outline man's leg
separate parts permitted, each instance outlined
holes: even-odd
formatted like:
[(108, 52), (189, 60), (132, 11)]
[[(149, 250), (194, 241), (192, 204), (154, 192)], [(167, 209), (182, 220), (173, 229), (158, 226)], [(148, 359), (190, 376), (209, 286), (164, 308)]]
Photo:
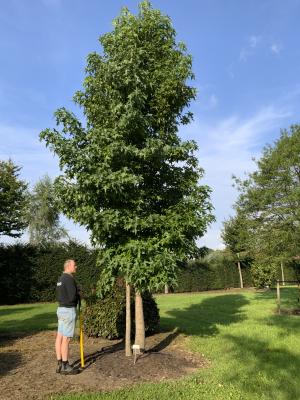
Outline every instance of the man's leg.
[(57, 332), (55, 344), (55, 347), (57, 360), (61, 360), (62, 358), (62, 345), (63, 335), (61, 333)]
[(58, 363), (56, 371), (58, 374), (61, 370), (62, 364), (62, 344), (63, 336), (61, 333), (57, 332), (55, 344), (56, 355), (57, 359), (57, 363)]
[(61, 353), (62, 361), (64, 362), (68, 361), (69, 357), (69, 348), (70, 338), (65, 336), (62, 336), (61, 347)]
[(58, 343), (58, 350), (57, 354), (61, 354), (61, 368), (60, 373), (65, 374), (73, 374), (79, 372), (73, 369), (70, 365), (68, 361), (69, 355), (69, 345), (71, 337), (73, 337), (75, 328), (76, 310), (72, 308), (68, 309), (59, 309), (59, 327), (58, 331), (60, 332), (60, 339), (61, 340), (57, 339)]

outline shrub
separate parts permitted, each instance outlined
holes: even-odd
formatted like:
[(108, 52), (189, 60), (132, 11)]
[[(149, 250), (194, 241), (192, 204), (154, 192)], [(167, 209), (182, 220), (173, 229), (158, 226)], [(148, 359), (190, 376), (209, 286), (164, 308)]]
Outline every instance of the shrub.
[[(94, 295), (86, 299), (86, 305), (83, 310), (83, 327), (84, 331), (88, 336), (101, 337), (111, 339), (123, 338), (125, 335), (126, 313), (126, 300), (125, 287), (116, 284), (112, 291), (103, 299), (99, 299)], [(143, 299), (143, 303), (145, 326), (145, 330), (146, 334), (151, 334), (157, 332), (159, 327), (159, 311), (156, 303), (153, 297), (150, 293), (145, 293), (142, 295)], [(134, 297), (133, 294), (131, 298), (132, 336), (135, 328), (134, 319)]]
[(251, 272), (253, 280), (254, 286), (257, 287), (262, 288), (266, 286), (271, 286), (276, 281), (277, 273), (277, 265), (271, 262), (254, 262), (251, 267)]

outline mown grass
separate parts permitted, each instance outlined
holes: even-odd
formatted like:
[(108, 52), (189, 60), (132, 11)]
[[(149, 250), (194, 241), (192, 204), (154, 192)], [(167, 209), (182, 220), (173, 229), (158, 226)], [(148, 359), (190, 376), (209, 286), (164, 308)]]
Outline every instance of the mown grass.
[(7, 334), (16, 335), (19, 333), (33, 332), (43, 330), (55, 329), (57, 325), (56, 312), (56, 305), (53, 303), (37, 303), (35, 304), (27, 304), (8, 306), (0, 306), (0, 334)]
[[(269, 399), (282, 400), (300, 399), (300, 387), (297, 382), (300, 371), (300, 316), (276, 315), (276, 291), (258, 292), (241, 291), (236, 293), (202, 294), (185, 294), (157, 296), (161, 314), (161, 326), (166, 329), (179, 328), (186, 337), (186, 344), (189, 349), (203, 355), (210, 361), (210, 367), (200, 370), (192, 376), (180, 380), (151, 384), (143, 384), (108, 393), (88, 394), (77, 395), (71, 394), (51, 398), (62, 400), (97, 400), (108, 399), (112, 400), (135, 399), (170, 399), (174, 400), (185, 399), (214, 399), (265, 400)], [(294, 288), (283, 288), (282, 293), (282, 302), (285, 307), (297, 307), (298, 291)]]

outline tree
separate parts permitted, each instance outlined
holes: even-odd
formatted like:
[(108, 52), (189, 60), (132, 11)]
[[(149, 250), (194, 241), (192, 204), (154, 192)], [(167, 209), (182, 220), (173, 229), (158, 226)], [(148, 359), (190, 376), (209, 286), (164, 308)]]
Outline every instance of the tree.
[[(300, 126), (294, 124), (289, 131), (283, 130), (279, 138), (273, 145), (269, 145), (264, 148), (262, 156), (257, 162), (257, 170), (250, 174), (246, 180), (235, 179), (240, 194), (235, 206), (237, 213), (243, 215), (244, 230), (247, 234), (248, 240), (247, 245), (249, 250), (254, 256), (257, 270), (262, 267), (268, 271), (272, 269), (274, 277), (276, 266), (280, 263), (284, 281), (283, 262), (288, 260), (297, 255), (300, 237)], [(267, 276), (269, 272), (265, 273), (260, 276)]]
[(41, 137), (58, 156), (64, 173), (55, 182), (65, 214), (88, 229), (93, 243), (101, 248), (99, 262), (103, 266), (99, 289), (109, 288), (116, 276), (121, 275), (136, 290), (136, 326), (137, 330), (136, 343), (144, 347), (143, 315), (141, 292), (156, 289), (175, 282), (178, 262), (193, 256), (197, 249), (196, 239), (204, 234), (209, 223), (213, 220), (209, 198), (210, 188), (198, 183), (203, 174), (195, 155), (198, 146), (192, 141), (182, 141), (178, 135), (178, 125), (189, 123), (193, 115), (185, 109), (195, 97), (195, 89), (186, 83), (193, 78), (190, 58), (183, 43), (176, 43), (176, 34), (169, 18), (163, 15), (146, 1), (140, 4), (137, 17), (124, 8), (114, 23), (114, 30), (99, 38), (103, 48), (102, 55), (93, 53), (88, 56), (84, 89), (75, 94), (74, 101), (83, 109), (86, 120), (86, 127), (70, 112), (63, 108), (55, 112), (57, 123), (63, 127), (62, 131), (47, 129), (41, 133)]
[(68, 236), (66, 231), (60, 224), (58, 202), (55, 193), (53, 184), (49, 176), (46, 175), (37, 182), (29, 196), (29, 200), (27, 216), (30, 243), (34, 245), (45, 245), (51, 243), (55, 243)]
[(6, 235), (12, 237), (20, 237), (26, 226), (26, 222), (24, 217), (24, 213), (26, 204), (26, 194), (27, 184), (23, 181), (19, 179), (19, 173), (21, 168), (17, 166), (10, 160), (8, 161), (0, 161), (0, 235)]
[(241, 260), (247, 256), (247, 244), (249, 240), (247, 228), (246, 219), (240, 214), (235, 215), (237, 216), (231, 218), (223, 223), (224, 227), (221, 236), (227, 248), (231, 253), (234, 258), (237, 265), (240, 279), (240, 287), (242, 288), (244, 287), (241, 266)]

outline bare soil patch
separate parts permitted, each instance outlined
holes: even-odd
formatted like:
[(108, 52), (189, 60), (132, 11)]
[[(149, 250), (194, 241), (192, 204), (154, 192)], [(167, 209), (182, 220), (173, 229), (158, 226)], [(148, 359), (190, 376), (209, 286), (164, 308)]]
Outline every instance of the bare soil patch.
[[(119, 341), (111, 341), (100, 339), (85, 338), (85, 353), (86, 367), (76, 375), (66, 376), (55, 373), (56, 363), (54, 350), (55, 332), (51, 331), (46, 331), (23, 337), (0, 337), (0, 400), (16, 400), (43, 399), (48, 398), (52, 394), (107, 391), (142, 382), (179, 378), (207, 365), (206, 361), (197, 356), (182, 349), (182, 339), (177, 333), (167, 332), (157, 334), (147, 338), (147, 348), (145, 353), (138, 358), (137, 363), (133, 365), (133, 357), (125, 357), (123, 343)], [(76, 368), (80, 368), (79, 343), (74, 340), (71, 344), (71, 355), (70, 360)]]

